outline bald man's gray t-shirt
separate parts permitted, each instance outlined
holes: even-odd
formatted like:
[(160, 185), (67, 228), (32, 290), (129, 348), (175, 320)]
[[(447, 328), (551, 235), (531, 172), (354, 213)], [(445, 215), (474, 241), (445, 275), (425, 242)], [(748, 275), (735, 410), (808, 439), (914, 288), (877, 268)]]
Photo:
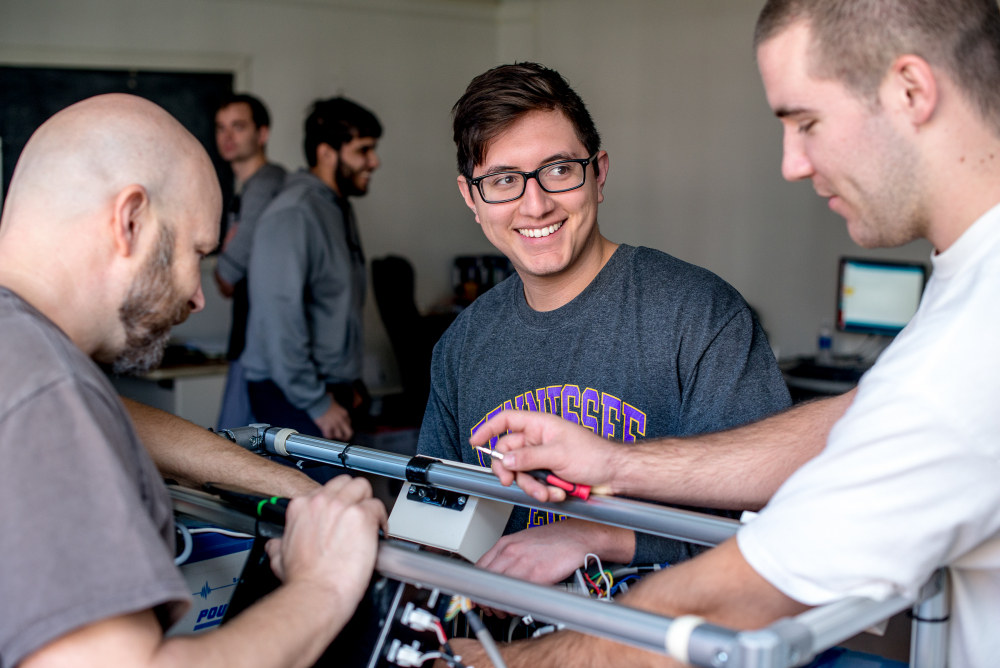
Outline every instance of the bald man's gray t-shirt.
[(164, 627), (175, 622), (191, 601), (188, 587), (173, 561), (173, 518), (169, 495), (152, 461), (138, 439), (125, 408), (101, 370), (73, 344), (57, 326), (9, 289), (0, 288), (0, 446), (0, 486), (5, 504), (0, 516), (0, 545), (4, 546), (0, 571), (0, 668), (12, 668), (37, 649), (83, 626), (120, 615), (153, 609)]
[[(621, 245), (587, 288), (562, 308), (546, 312), (535, 311), (527, 304), (521, 279), (515, 274), (479, 298), (458, 317), (433, 350), (431, 394), (419, 436), (419, 454), (489, 466), (490, 458), (469, 447), (468, 438), (490, 417), (509, 408), (557, 414), (608, 439), (628, 443), (659, 437), (689, 435), (716, 431), (755, 421), (790, 405), (788, 391), (762, 329), (739, 293), (715, 274), (653, 249)], [(634, 563), (675, 562), (691, 557), (697, 550), (678, 541), (638, 534)], [(562, 516), (531, 508), (515, 508), (507, 526), (507, 533), (547, 524)]]

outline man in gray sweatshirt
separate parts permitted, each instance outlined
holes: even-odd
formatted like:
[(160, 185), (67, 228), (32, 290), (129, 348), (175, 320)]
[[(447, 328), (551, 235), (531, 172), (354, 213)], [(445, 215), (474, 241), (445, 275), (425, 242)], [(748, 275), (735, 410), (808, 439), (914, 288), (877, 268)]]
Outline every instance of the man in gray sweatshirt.
[(258, 420), (326, 438), (348, 440), (353, 434), (351, 412), (362, 406), (366, 393), (360, 381), (362, 358), (362, 310), (366, 288), (365, 263), (355, 218), (348, 197), (366, 195), (372, 172), (380, 166), (375, 148), (383, 128), (372, 112), (342, 97), (316, 102), (305, 126), (305, 151), (310, 168), (288, 176), (283, 189), (261, 216), (254, 237), (248, 270), (249, 312), (246, 346), (240, 360), (245, 369), (253, 411)]

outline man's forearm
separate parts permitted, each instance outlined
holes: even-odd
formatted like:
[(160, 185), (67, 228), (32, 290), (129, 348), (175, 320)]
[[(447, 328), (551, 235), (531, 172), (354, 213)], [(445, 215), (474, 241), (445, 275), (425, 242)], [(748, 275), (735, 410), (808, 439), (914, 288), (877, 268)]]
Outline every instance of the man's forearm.
[(103, 620), (75, 630), (49, 643), (23, 661), (22, 668), (50, 668), (60, 666), (91, 668), (107, 666), (140, 666), (152, 668), (303, 668), (312, 665), (352, 615), (355, 607), (351, 601), (338, 601), (337, 593), (310, 585), (284, 585), (218, 629), (198, 635), (163, 638), (161, 627), (152, 609)]
[(616, 494), (696, 506), (730, 509), (738, 508), (753, 509), (763, 507), (778, 488), (794, 471), (821, 452), (831, 429), (848, 408), (854, 396), (853, 391), (847, 394), (798, 406), (753, 424), (721, 432), (687, 438), (657, 440), (626, 447), (618, 458), (612, 486)]
[(128, 399), (122, 399), (131, 416), (139, 436), (163, 476), (191, 486), (199, 487), (207, 482), (226, 483), (265, 493), (291, 497), (306, 493), (316, 488), (317, 484), (301, 472), (289, 467), (283, 466), (251, 453), (222, 437), (178, 417)]
[(281, 587), (236, 617), (213, 633), (165, 640), (158, 651), (153, 667), (205, 666), (242, 668), (267, 667), (305, 668), (311, 666), (353, 615), (354, 607), (348, 603), (330, 605), (335, 595), (292, 585)]

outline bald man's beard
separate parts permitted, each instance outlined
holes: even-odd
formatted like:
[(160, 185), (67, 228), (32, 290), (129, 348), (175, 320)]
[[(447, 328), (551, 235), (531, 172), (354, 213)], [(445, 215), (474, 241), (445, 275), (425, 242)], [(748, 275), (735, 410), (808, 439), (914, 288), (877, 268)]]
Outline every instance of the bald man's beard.
[(184, 321), (191, 312), (188, 298), (180, 295), (173, 284), (171, 271), (174, 242), (174, 232), (165, 226), (161, 228), (157, 244), (145, 266), (133, 282), (118, 314), (126, 335), (125, 347), (112, 363), (112, 372), (122, 375), (139, 375), (157, 367), (161, 362), (168, 343), (171, 327)]

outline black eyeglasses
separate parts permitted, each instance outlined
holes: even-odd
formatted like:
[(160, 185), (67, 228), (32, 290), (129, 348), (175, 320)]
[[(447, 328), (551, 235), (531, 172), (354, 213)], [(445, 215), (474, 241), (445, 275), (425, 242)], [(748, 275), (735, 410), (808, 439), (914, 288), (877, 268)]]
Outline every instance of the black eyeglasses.
[(510, 202), (520, 198), (524, 194), (528, 180), (534, 177), (543, 191), (550, 193), (558, 193), (570, 191), (582, 187), (586, 178), (586, 167), (596, 159), (597, 153), (586, 159), (568, 159), (546, 164), (531, 172), (505, 171), (488, 174), (469, 180), (469, 184), (476, 186), (484, 202), (494, 204)]

